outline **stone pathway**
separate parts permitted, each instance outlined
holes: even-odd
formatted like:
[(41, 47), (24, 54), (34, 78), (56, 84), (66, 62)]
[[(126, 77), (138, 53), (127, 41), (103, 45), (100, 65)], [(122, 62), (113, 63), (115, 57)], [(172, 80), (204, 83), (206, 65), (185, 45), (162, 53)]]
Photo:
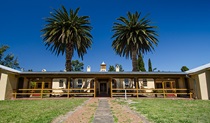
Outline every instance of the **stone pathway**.
[(69, 112), (65, 115), (60, 116), (53, 120), (51, 123), (115, 123), (149, 123), (146, 119), (139, 114), (131, 110), (124, 101), (123, 99), (109, 98), (90, 98), (90, 99), (84, 102), (84, 104), (76, 108), (72, 111)]
[(95, 113), (95, 117), (94, 118), (93, 123), (114, 123), (113, 116), (111, 112), (109, 104), (107, 99), (106, 98), (103, 98), (99, 99), (99, 104), (97, 109)]

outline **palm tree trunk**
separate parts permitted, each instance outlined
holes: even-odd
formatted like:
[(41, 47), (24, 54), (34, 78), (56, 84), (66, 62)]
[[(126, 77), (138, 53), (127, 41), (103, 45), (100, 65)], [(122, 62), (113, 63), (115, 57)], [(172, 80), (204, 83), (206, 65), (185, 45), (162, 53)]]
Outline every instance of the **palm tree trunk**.
[(138, 71), (137, 64), (137, 55), (136, 48), (133, 48), (132, 55), (132, 64), (133, 70), (132, 71), (134, 72)]
[(71, 43), (68, 43), (66, 46), (66, 62), (65, 67), (66, 65), (66, 71), (71, 71), (71, 62), (73, 54), (73, 48)]

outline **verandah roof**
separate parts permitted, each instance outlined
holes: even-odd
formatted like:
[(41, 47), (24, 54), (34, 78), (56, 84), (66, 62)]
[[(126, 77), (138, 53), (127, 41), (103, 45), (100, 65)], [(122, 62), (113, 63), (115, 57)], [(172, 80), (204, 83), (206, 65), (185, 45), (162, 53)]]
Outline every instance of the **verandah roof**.
[(98, 78), (96, 77), (117, 78), (131, 77), (140, 78), (158, 78), (163, 77), (176, 78), (181, 76), (185, 76), (188, 74), (184, 72), (22, 72), (21, 71), (20, 76), (33, 77), (31, 76), (54, 77), (84, 77), (89, 78), (87, 77)]

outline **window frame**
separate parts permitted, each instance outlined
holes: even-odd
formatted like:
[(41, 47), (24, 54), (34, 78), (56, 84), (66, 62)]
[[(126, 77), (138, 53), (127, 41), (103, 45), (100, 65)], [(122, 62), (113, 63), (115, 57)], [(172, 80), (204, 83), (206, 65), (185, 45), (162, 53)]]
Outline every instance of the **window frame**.
[(147, 79), (143, 79), (143, 86), (146, 87), (148, 86), (148, 82)]
[(64, 87), (64, 80), (60, 79), (59, 82), (59, 87)]
[(78, 84), (77, 84), (80, 89), (82, 86), (83, 80), (82, 79), (78, 79)]

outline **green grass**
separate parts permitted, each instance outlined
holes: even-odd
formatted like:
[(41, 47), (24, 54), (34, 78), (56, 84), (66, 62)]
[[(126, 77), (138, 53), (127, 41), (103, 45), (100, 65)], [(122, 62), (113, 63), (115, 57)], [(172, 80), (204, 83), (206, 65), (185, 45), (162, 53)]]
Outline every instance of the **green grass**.
[(37, 122), (46, 123), (51, 122), (53, 119), (60, 115), (62, 115), (73, 109), (79, 105), (80, 105), (87, 99), (83, 99), (79, 98), (81, 99), (69, 99), (49, 100), (16, 100), (0, 101), (0, 122), (3, 123), (7, 123), (11, 122), (16, 123), (39, 123)]
[(210, 101), (196, 100), (180, 100), (162, 99), (132, 99), (135, 103), (130, 104), (130, 107), (149, 119), (149, 120), (154, 122), (157, 123), (210, 123)]

